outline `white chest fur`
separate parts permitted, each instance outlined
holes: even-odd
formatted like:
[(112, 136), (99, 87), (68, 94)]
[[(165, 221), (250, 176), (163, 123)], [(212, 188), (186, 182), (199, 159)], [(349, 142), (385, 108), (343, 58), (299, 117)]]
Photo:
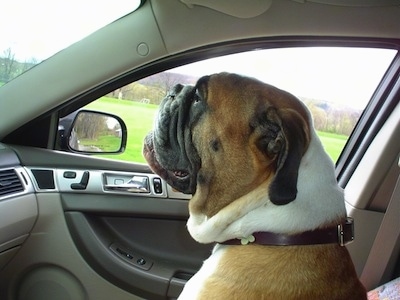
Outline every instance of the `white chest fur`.
[(188, 281), (178, 299), (179, 300), (195, 300), (201, 291), (204, 285), (205, 280), (210, 277), (213, 273), (218, 267), (219, 262), (223, 255), (227, 246), (223, 245), (217, 244), (214, 248), (211, 256), (206, 260), (204, 262), (200, 270)]

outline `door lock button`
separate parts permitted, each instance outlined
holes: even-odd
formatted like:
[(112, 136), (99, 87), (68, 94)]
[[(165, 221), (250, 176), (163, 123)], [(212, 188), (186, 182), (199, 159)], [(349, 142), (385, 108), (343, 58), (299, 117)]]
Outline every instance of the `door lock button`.
[(162, 183), (160, 178), (153, 178), (153, 182), (154, 192), (157, 194), (162, 194), (163, 190), (162, 192)]

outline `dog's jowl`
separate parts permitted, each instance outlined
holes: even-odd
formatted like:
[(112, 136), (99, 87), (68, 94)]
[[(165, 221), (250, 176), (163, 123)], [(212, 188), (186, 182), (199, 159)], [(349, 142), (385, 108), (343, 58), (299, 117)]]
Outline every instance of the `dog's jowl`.
[(190, 215), (187, 226), (192, 237), (200, 243), (216, 243), (212, 253), (200, 269), (187, 283), (179, 299), (366, 299), (365, 289), (359, 281), (345, 244), (353, 240), (353, 220), (346, 216), (343, 191), (337, 185), (333, 163), (323, 149), (314, 129), (310, 112), (297, 98), (288, 93), (254, 79), (227, 73), (222, 73), (203, 77), (193, 86), (176, 85), (161, 103), (154, 130), (145, 138), (143, 153), (151, 168), (173, 187), (185, 193), (193, 195), (189, 203)]

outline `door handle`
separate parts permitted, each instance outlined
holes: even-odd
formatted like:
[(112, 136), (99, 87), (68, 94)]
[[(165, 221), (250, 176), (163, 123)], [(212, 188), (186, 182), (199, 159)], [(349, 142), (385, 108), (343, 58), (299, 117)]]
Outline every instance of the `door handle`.
[(105, 188), (108, 190), (121, 191), (133, 193), (150, 193), (149, 179), (145, 176), (134, 176), (127, 182), (122, 184), (118, 184), (112, 185), (114, 184), (105, 185)]

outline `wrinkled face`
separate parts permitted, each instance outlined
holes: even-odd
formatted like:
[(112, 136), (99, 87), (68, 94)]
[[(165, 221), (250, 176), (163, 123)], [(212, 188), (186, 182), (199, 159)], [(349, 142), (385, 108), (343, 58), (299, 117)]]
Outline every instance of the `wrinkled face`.
[(296, 199), (298, 170), (301, 158), (306, 150), (309, 142), (309, 126), (308, 113), (302, 104), (292, 95), (256, 80), (227, 73), (222, 73), (201, 78), (195, 86), (187, 86), (177, 85), (162, 102), (154, 130), (145, 139), (143, 153), (151, 168), (173, 187), (185, 193), (195, 194), (189, 204), (190, 211), (202, 213), (210, 217), (217, 213), (220, 209), (264, 183), (269, 182), (266, 192), (273, 204), (280, 205), (286, 204)]

